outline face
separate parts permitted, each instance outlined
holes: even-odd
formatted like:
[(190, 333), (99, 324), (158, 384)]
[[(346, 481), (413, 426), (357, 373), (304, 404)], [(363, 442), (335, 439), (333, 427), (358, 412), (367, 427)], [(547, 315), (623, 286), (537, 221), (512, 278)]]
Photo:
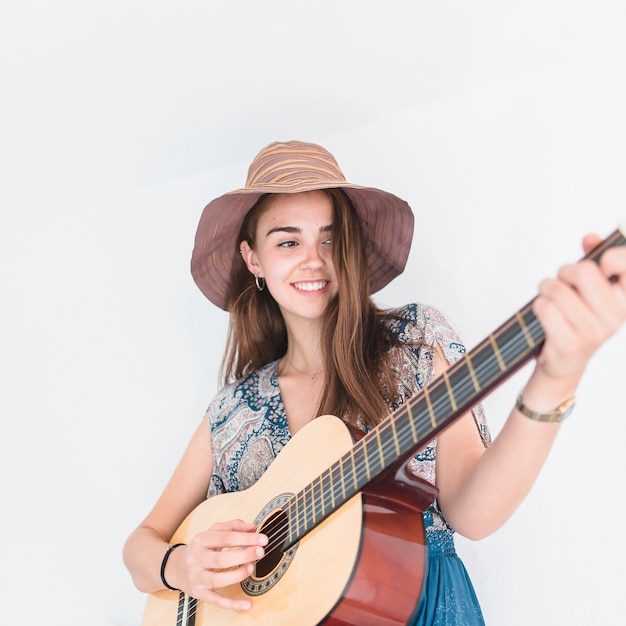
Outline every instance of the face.
[(302, 193), (277, 195), (259, 218), (257, 226), (255, 248), (251, 249), (247, 242), (242, 242), (240, 249), (250, 272), (265, 279), (267, 288), (278, 304), (287, 323), (290, 319), (301, 318), (312, 320), (320, 318), (329, 302), (337, 292), (337, 283), (333, 265), (331, 248), (332, 202), (322, 190)]

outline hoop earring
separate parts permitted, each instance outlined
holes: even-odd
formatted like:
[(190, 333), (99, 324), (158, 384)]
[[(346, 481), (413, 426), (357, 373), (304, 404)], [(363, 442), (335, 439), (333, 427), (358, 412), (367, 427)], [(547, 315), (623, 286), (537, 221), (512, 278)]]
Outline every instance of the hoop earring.
[(266, 282), (264, 278), (257, 275), (255, 275), (255, 283), (257, 288), (261, 293), (265, 287)]

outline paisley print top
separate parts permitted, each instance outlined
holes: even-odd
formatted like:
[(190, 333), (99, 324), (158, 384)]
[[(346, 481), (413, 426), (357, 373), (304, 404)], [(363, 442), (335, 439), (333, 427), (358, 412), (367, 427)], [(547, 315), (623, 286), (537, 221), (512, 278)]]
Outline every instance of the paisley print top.
[[(278, 362), (274, 361), (222, 389), (211, 402), (207, 414), (212, 436), (214, 467), (208, 496), (242, 490), (252, 486), (291, 438), (278, 383)], [(455, 362), (466, 350), (455, 331), (438, 310), (421, 304), (411, 304), (389, 312), (387, 325), (399, 341), (392, 349), (392, 366), (396, 378), (399, 395), (398, 401), (389, 407), (391, 412), (431, 380), (435, 376), (434, 365), (435, 348), (439, 348), (449, 362)], [(437, 439), (419, 451), (410, 462), (410, 467), (415, 474), (431, 483), (435, 484)], [(435, 502), (425, 514), (426, 530), (452, 530), (447, 526)], [(491, 441), (482, 406), (472, 409), (476, 424), (484, 446)]]

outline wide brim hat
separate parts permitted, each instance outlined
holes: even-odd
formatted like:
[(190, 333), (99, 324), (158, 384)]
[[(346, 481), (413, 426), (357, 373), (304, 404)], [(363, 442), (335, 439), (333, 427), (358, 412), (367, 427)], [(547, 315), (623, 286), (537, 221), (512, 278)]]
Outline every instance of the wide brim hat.
[(393, 194), (374, 188), (357, 185), (347, 182), (334, 157), (320, 145), (296, 141), (282, 143), (275, 142), (261, 150), (250, 166), (245, 187), (227, 193), (211, 201), (203, 210), (197, 230), (191, 262), (191, 273), (197, 285), (207, 298), (223, 310), (228, 310), (229, 288), (233, 261), (239, 262), (238, 238), (244, 217), (262, 195), (269, 193), (297, 193), (314, 190), (340, 188), (347, 194), (359, 218), (363, 233), (372, 294), (381, 289), (404, 270), (410, 249), (415, 219), (408, 203)]

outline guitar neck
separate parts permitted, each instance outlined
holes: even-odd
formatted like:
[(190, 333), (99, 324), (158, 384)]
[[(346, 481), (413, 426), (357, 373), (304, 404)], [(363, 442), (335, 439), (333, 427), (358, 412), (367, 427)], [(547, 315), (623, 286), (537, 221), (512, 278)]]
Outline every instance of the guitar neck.
[[(399, 460), (408, 457), (435, 437), (442, 429), (471, 408), (525, 364), (541, 350), (544, 340), (544, 330), (532, 310), (534, 298), (473, 349), (453, 364), (450, 368), (413, 396), (387, 418), (356, 443), (353, 448), (285, 504), (285, 510), (289, 519), (289, 529), (284, 548), (290, 547), (324, 520), (339, 507)], [(626, 245), (626, 225), (610, 235), (584, 257), (597, 262), (604, 251), (612, 247)]]

